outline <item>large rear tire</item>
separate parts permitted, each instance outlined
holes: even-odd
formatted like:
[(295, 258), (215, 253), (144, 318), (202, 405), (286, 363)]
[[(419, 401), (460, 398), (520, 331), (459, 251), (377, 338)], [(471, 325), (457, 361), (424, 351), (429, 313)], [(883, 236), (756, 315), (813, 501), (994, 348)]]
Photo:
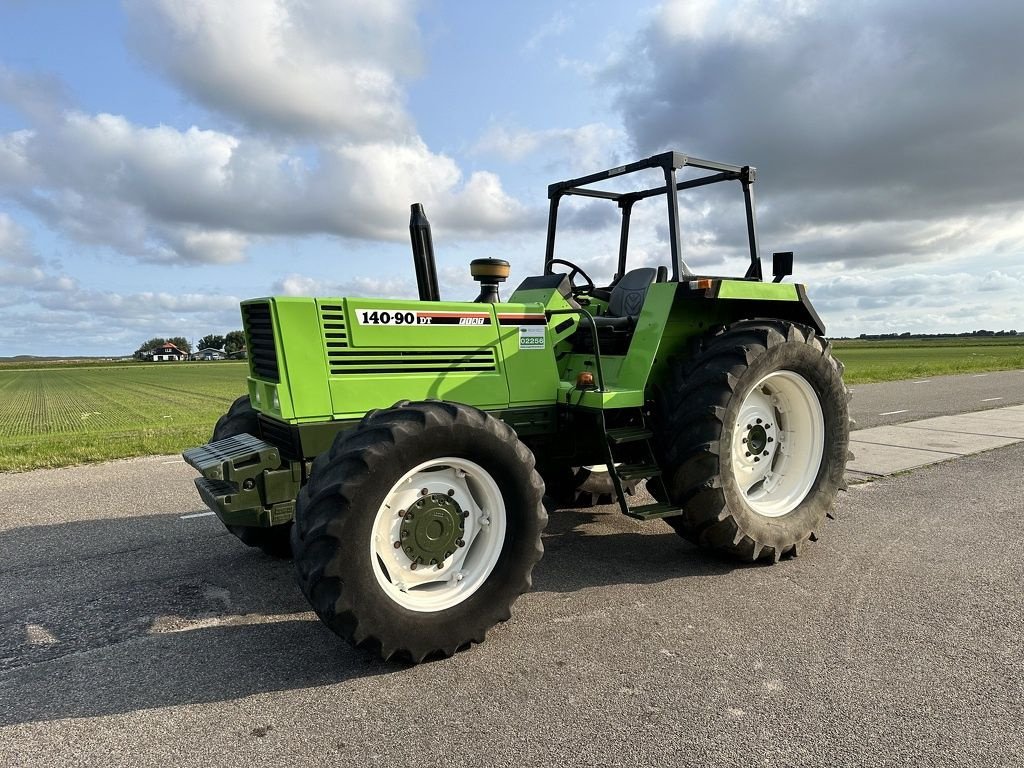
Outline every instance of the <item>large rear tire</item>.
[[(259, 549), (266, 554), (276, 558), (287, 559), (291, 554), (290, 523), (270, 527), (226, 525), (227, 530), (248, 546)], [(248, 394), (236, 399), (225, 414), (220, 417), (216, 423), (210, 442), (214, 442), (241, 434), (259, 435), (258, 415), (251, 405)]]
[[(613, 482), (605, 465), (577, 466), (558, 465), (538, 470), (544, 480), (549, 498), (555, 508), (572, 508), (581, 509), (616, 503), (616, 496)], [(633, 496), (640, 480), (622, 480), (622, 486), (627, 496)]]
[(741, 321), (707, 340), (702, 352), (688, 366), (677, 365), (658, 394), (657, 446), (668, 498), (685, 509), (684, 515), (665, 519), (678, 533), (694, 543), (750, 561), (798, 554), (806, 541), (814, 539), (843, 482), (849, 439), (848, 399), (840, 364), (832, 357), (830, 345), (807, 326), (782, 320)]
[(534, 469), (534, 457), (508, 425), (475, 408), (453, 402), (406, 402), (368, 414), (356, 428), (339, 434), (331, 450), (316, 459), (309, 482), (300, 492), (292, 537), (298, 583), (319, 617), (336, 634), (387, 659), (397, 657), (417, 663), (431, 656), (450, 656), (466, 644), (483, 642), (488, 628), (510, 617), (512, 603), (531, 586), (532, 569), (543, 553), (541, 534), (548, 520), (542, 503), (544, 484)]

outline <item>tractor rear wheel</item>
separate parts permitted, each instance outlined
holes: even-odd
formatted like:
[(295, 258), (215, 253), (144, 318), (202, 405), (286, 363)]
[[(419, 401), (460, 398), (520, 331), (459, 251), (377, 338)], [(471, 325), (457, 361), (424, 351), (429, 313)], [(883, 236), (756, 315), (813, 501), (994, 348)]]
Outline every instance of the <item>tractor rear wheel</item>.
[(779, 320), (737, 322), (706, 341), (703, 351), (689, 365), (676, 367), (658, 396), (660, 415), (655, 436), (669, 500), (685, 509), (684, 515), (665, 519), (678, 533), (694, 543), (752, 561), (798, 554), (806, 541), (814, 539), (843, 482), (849, 439), (848, 398), (839, 363), (832, 357), (830, 345), (805, 325)]
[(406, 402), (368, 414), (357, 427), (339, 434), (331, 450), (315, 460), (309, 483), (300, 491), (292, 537), (298, 583), (319, 617), (336, 634), (387, 659), (397, 657), (417, 663), (431, 656), (450, 656), (466, 644), (483, 642), (488, 628), (510, 617), (513, 601), (530, 588), (532, 569), (543, 553), (541, 534), (548, 520), (542, 504), (544, 484), (534, 469), (534, 457), (508, 425), (475, 408), (453, 402)]
[[(273, 557), (287, 559), (291, 554), (290, 533), (291, 523), (271, 527), (226, 525), (227, 530), (248, 546), (256, 548)], [(259, 435), (257, 412), (252, 408), (248, 394), (236, 399), (225, 414), (220, 417), (216, 423), (210, 442), (214, 442), (245, 433)]]
[[(537, 468), (545, 483), (548, 497), (555, 508), (576, 508), (580, 509), (617, 503), (614, 485), (605, 465), (581, 466), (553, 465)], [(640, 480), (622, 480), (622, 486), (627, 495), (632, 496)]]

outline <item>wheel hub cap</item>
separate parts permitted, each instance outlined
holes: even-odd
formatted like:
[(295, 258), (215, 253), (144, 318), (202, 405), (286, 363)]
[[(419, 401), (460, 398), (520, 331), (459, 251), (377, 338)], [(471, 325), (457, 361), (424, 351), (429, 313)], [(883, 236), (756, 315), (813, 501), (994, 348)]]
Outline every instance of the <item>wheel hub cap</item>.
[(403, 518), (400, 528), (400, 546), (411, 562), (422, 565), (427, 564), (434, 565), (439, 564), (452, 555), (460, 545), (465, 528), (463, 511), (457, 502), (448, 496), (439, 494), (431, 494), (420, 499), (410, 506)]
[(768, 436), (765, 427), (757, 425), (748, 430), (747, 437), (747, 450), (756, 455), (764, 451), (768, 443)]

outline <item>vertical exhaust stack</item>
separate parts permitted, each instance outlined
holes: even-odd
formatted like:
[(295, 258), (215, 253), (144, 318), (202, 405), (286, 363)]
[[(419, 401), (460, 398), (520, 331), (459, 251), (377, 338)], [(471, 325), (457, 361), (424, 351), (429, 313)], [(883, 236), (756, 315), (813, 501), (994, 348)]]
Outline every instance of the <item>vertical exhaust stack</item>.
[(430, 225), (426, 217), (421, 203), (413, 203), (411, 207), (411, 215), (409, 227), (420, 301), (439, 301), (440, 299)]

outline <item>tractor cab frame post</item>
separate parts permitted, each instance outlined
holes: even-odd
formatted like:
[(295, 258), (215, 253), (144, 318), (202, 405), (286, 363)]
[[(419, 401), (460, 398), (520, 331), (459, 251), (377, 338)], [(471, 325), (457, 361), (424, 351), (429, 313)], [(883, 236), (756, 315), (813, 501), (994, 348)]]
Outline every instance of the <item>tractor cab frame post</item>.
[[(693, 274), (682, 259), (677, 192), (724, 181), (740, 180), (743, 192), (750, 259), (750, 264), (744, 277), (751, 280), (763, 281), (760, 257), (752, 185), (756, 178), (756, 167), (740, 166), (699, 159), (677, 152), (665, 152), (635, 162), (576, 178), (554, 183), (548, 186), (549, 208), (544, 274), (551, 274), (559, 203), (564, 196), (580, 196), (610, 200), (616, 203), (622, 211), (617, 271), (617, 278), (626, 272), (626, 255), (632, 207), (637, 201), (665, 194), (668, 211), (669, 231), (672, 264), (671, 280), (677, 283), (685, 275)], [(652, 168), (662, 169), (665, 181), (664, 186), (621, 192), (591, 188), (590, 184)], [(678, 181), (676, 176), (677, 170), (687, 167), (713, 172), (705, 176)]]

